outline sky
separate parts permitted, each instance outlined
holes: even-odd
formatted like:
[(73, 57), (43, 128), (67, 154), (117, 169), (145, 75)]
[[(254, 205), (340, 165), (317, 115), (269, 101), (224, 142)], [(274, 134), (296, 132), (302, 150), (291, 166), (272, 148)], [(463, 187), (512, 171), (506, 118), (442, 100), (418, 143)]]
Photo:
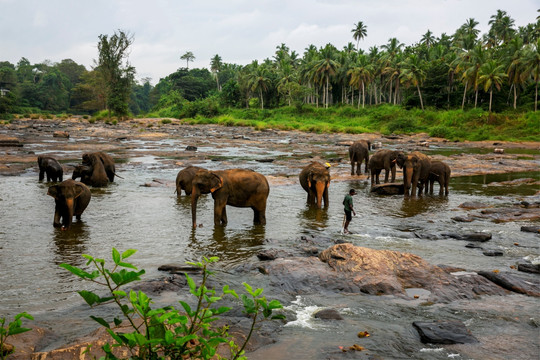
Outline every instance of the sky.
[(450, 35), (470, 17), (476, 19), (482, 34), (488, 31), (490, 17), (500, 9), (506, 11), (515, 22), (516, 27), (536, 22), (540, 5), (539, 0), (270, 0), (46, 0), (0, 0), (0, 61), (8, 61), (15, 64), (24, 56), (33, 64), (48, 60), (54, 63), (69, 58), (91, 70), (98, 53), (97, 46), (99, 35), (112, 35), (119, 30), (127, 31), (135, 37), (130, 50), (129, 61), (137, 70), (136, 79), (150, 77), (152, 85), (187, 64), (179, 58), (189, 50), (194, 54), (195, 60), (189, 63), (189, 68), (209, 68), (211, 58), (218, 53), (223, 62), (245, 65), (253, 61), (273, 57), (278, 46), (283, 43), (301, 56), (310, 44), (321, 47), (330, 42), (340, 50), (350, 42), (356, 44), (351, 31), (359, 20), (367, 26), (367, 37), (359, 43), (361, 49), (386, 44), (393, 36), (406, 45), (416, 44), (428, 29), (436, 36), (446, 33)]

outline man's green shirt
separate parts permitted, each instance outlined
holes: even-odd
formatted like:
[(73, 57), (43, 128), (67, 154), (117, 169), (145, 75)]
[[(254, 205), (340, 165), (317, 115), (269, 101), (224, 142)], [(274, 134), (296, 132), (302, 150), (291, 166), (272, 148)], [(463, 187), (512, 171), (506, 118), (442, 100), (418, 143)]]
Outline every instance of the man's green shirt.
[(351, 195), (349, 194), (348, 193), (345, 197), (343, 202), (344, 206), (344, 210), (348, 211), (352, 211), (353, 204), (353, 200)]

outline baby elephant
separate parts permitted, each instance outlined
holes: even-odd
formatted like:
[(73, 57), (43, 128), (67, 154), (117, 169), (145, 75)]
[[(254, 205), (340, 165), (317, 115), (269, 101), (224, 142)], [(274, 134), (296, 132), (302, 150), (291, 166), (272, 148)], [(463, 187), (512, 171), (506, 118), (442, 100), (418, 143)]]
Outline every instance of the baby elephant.
[(55, 210), (53, 226), (56, 227), (61, 227), (62, 230), (67, 230), (71, 225), (73, 216), (76, 216), (77, 220), (80, 220), (82, 214), (90, 202), (91, 197), (91, 193), (88, 187), (82, 183), (71, 179), (67, 179), (59, 184), (49, 187), (47, 194), (51, 196), (55, 199)]
[(55, 182), (59, 181), (63, 181), (63, 168), (57, 160), (52, 157), (46, 156), (38, 156), (37, 160), (39, 168), (39, 181), (43, 180), (46, 173), (47, 177), (47, 182), (53, 181)]

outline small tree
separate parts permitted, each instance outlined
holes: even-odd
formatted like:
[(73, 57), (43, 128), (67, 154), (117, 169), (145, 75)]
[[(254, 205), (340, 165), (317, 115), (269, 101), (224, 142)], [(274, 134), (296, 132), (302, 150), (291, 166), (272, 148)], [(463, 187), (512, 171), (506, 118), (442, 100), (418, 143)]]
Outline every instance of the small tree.
[(132, 35), (119, 29), (113, 36), (100, 35), (98, 45), (99, 58), (97, 60), (95, 69), (103, 80), (106, 90), (106, 108), (109, 112), (109, 119), (111, 111), (120, 116), (124, 116), (128, 115), (128, 105), (135, 73), (135, 68), (130, 65), (127, 59), (129, 54), (128, 50), (134, 40)]

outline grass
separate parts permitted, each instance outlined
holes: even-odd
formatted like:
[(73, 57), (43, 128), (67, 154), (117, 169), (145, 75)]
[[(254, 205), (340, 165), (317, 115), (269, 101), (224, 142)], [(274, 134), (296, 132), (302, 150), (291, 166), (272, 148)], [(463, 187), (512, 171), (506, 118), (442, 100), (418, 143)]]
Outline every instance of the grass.
[(229, 109), (221, 115), (210, 118), (198, 115), (193, 118), (183, 119), (182, 122), (193, 124), (220, 124), (226, 126), (249, 126), (259, 129), (297, 130), (316, 133), (347, 133), (354, 134), (367, 133), (398, 134), (410, 134), (424, 132), (431, 136), (445, 138), (449, 140), (462, 140), (540, 141), (540, 113), (529, 112), (525, 113), (506, 112), (502, 113), (489, 113), (480, 109), (466, 110), (450, 110), (446, 111), (427, 109), (423, 111), (416, 109), (408, 110), (400, 106), (381, 105), (359, 109), (348, 106), (325, 109), (306, 106), (302, 108), (286, 107), (275, 109)]

